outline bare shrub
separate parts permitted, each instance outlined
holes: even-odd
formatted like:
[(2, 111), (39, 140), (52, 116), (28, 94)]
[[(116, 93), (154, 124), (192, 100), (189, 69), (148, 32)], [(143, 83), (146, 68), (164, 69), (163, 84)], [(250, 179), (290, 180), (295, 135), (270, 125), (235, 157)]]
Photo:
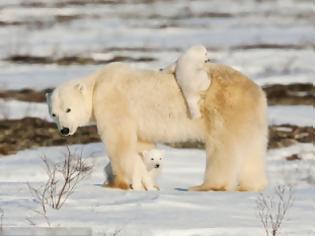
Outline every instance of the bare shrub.
[(280, 235), (280, 229), (288, 210), (293, 204), (294, 200), (292, 187), (289, 187), (284, 185), (280, 185), (274, 188), (274, 193), (270, 195), (262, 193), (260, 193), (256, 201), (256, 205), (259, 218), (264, 228), (266, 236), (275, 236)]
[(36, 188), (28, 184), (28, 186), (32, 195), (39, 204), (41, 204), (42, 210), (45, 216), (47, 209), (47, 205), (54, 209), (60, 209), (66, 201), (75, 190), (80, 182), (84, 179), (89, 176), (92, 170), (92, 166), (87, 164), (82, 158), (82, 154), (78, 155), (71, 154), (70, 150), (67, 146), (67, 153), (64, 154), (64, 160), (59, 162), (55, 163), (50, 162), (45, 156), (42, 159), (46, 173), (48, 178), (44, 185), (43, 185), (38, 188)]

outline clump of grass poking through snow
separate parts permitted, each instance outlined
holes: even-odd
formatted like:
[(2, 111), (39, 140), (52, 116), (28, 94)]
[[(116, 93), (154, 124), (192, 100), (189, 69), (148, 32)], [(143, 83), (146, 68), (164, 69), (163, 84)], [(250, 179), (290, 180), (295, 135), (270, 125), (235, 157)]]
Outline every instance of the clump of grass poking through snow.
[(293, 204), (294, 200), (292, 187), (289, 187), (284, 185), (280, 185), (275, 188), (273, 194), (260, 193), (256, 201), (256, 205), (259, 218), (264, 228), (266, 236), (278, 236), (280, 233), (281, 224), (282, 224), (286, 216), (288, 210)]

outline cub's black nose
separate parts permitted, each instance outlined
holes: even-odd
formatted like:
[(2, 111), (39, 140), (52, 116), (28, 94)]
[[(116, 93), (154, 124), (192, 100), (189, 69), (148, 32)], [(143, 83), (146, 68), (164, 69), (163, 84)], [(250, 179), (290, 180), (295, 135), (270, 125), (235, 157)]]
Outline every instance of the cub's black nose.
[(60, 131), (62, 135), (68, 135), (70, 130), (68, 129), (70, 128), (62, 128)]
[(160, 166), (160, 164), (156, 164), (155, 167), (155, 168), (159, 168)]

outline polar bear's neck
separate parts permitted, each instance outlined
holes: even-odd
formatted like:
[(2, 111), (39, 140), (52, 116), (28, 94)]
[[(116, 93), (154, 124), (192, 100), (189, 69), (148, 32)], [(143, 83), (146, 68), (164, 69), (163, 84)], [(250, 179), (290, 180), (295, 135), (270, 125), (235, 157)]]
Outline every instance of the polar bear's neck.
[(82, 79), (81, 82), (85, 84), (87, 89), (86, 93), (85, 97), (86, 96), (85, 102), (86, 102), (85, 106), (86, 106), (89, 113), (89, 119), (86, 125), (86, 126), (91, 125), (95, 125), (95, 119), (93, 109), (92, 99), (93, 95), (94, 87), (97, 74), (95, 74)]

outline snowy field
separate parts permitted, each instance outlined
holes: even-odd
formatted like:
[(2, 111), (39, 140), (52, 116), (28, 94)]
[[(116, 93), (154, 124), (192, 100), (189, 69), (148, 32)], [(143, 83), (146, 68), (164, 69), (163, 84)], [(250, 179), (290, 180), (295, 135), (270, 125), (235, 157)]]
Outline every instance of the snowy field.
[[(201, 182), (205, 156), (204, 152), (200, 150), (181, 150), (160, 146), (166, 153), (163, 172), (159, 181), (161, 192), (135, 192), (105, 189), (100, 186), (104, 180), (103, 168), (108, 161), (102, 143), (72, 146), (73, 153), (83, 150), (83, 154), (94, 167), (92, 176), (81, 184), (77, 190), (60, 210), (49, 210), (47, 215), (52, 226), (78, 226), (91, 227), (96, 235), (109, 235), (116, 230), (121, 230), (120, 235), (249, 235), (263, 235), (263, 231), (256, 214), (255, 200), (258, 194), (254, 193), (194, 192), (186, 192), (187, 187), (197, 184)], [(47, 226), (47, 223), (43, 217), (33, 212), (40, 209), (40, 205), (33, 201), (26, 183), (40, 184), (46, 177), (40, 157), (44, 154), (51, 160), (58, 161), (66, 150), (63, 146), (24, 151), (12, 156), (7, 156), (1, 160), (0, 173), (0, 203), (5, 211), (5, 225), (12, 226), (29, 226), (28, 218), (38, 226)], [(314, 199), (315, 190), (314, 183), (308, 183), (309, 176), (314, 169), (313, 148), (311, 144), (304, 144), (282, 149), (270, 151), (267, 158), (270, 183), (270, 189), (277, 184), (289, 184), (295, 186), (295, 202), (288, 215), (288, 219), (284, 225), (283, 235), (313, 235), (315, 214)], [(284, 157), (300, 152), (302, 160), (287, 162)]]
[[(174, 61), (182, 50), (193, 44), (202, 43), (207, 47), (211, 60), (230, 65), (244, 73), (260, 85), (307, 83), (315, 83), (314, 22), (314, 2), (306, 0), (257, 1), (253, 0), (183, 0), (87, 1), (57, 0), (0, 0), (0, 90), (29, 88), (39, 90), (53, 87), (66, 80), (86, 76), (111, 61), (121, 60), (133, 63), (138, 67), (158, 69)], [(74, 193), (60, 210), (47, 209), (47, 219), (34, 211), (40, 211), (41, 207), (33, 198), (26, 183), (39, 187), (47, 179), (41, 158), (44, 154), (50, 161), (59, 161), (66, 150), (65, 146), (42, 147), (20, 151), (12, 155), (0, 156), (0, 236), (2, 228), (26, 227), (30, 229), (37, 227), (82, 227), (92, 231), (94, 236), (126, 235), (163, 236), (264, 236), (265, 232), (257, 215), (256, 205), (257, 193), (228, 192), (187, 192), (188, 187), (201, 183), (205, 159), (205, 151), (194, 149), (178, 149), (160, 145), (166, 154), (162, 175), (159, 180), (160, 192), (137, 192), (108, 189), (101, 187), (105, 177), (102, 171), (108, 160), (104, 146), (99, 142), (83, 145), (71, 145), (72, 152), (81, 152), (85, 160), (93, 166), (93, 173), (80, 184)], [(270, 184), (265, 194), (272, 193), (275, 186), (282, 184), (294, 187), (294, 202), (287, 215), (280, 235), (310, 236), (315, 235), (315, 166), (314, 145), (310, 143), (298, 143), (292, 146), (269, 150), (267, 157), (267, 167)], [(291, 124), (301, 126), (314, 126), (315, 115), (314, 106), (306, 105), (275, 105), (268, 108), (269, 125)], [(5, 107), (7, 119), (21, 119), (25, 117), (36, 117), (50, 121), (46, 104), (0, 99), (0, 109)], [(75, 58), (74, 62), (64, 63), (66, 58)], [(289, 161), (288, 157), (295, 155), (299, 157)], [(0, 110), (0, 122), (4, 117)]]

